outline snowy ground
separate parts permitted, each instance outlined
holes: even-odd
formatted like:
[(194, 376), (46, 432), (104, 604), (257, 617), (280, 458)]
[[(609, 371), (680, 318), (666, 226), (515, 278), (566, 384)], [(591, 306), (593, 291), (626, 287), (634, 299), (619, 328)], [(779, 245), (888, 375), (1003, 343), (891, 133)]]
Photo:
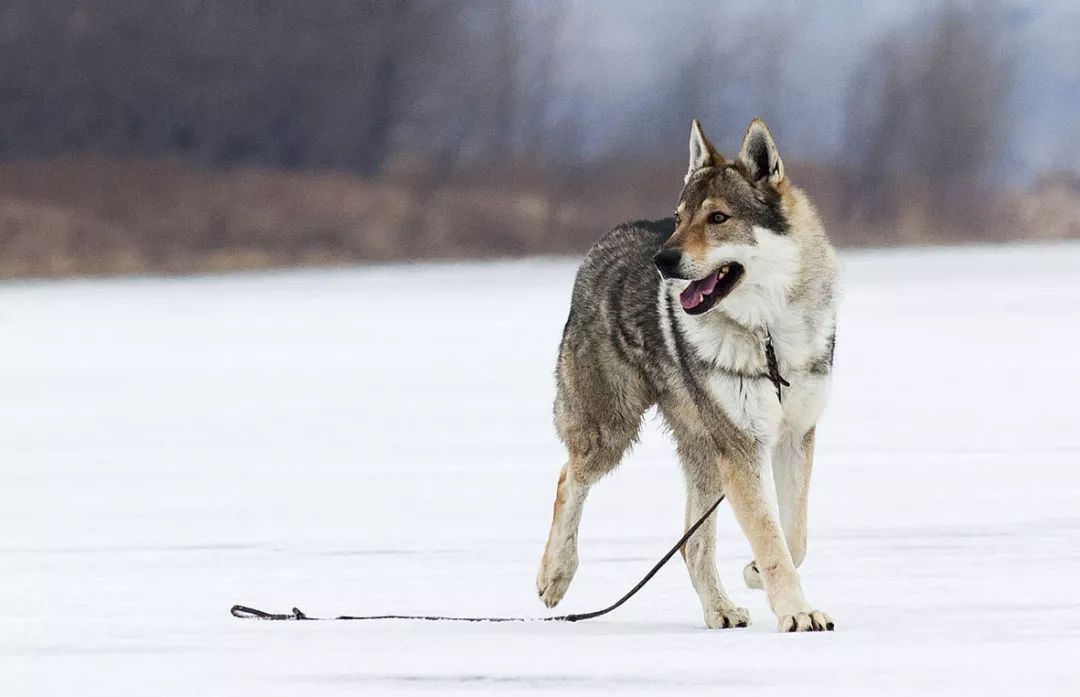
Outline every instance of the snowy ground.
[[(574, 269), (567, 261), (399, 267), (177, 280), (115, 280), (0, 284), (0, 602), (0, 695), (313, 695), (382, 693), (712, 692), (719, 694), (1077, 694), (1080, 671), (1080, 421), (1073, 403), (1080, 384), (1075, 345), (1080, 336), (1080, 245), (1025, 248), (847, 254), (834, 398), (819, 431), (805, 587), (810, 598), (839, 623), (835, 634), (780, 635), (762, 594), (744, 589), (739, 574), (750, 553), (726, 506), (719, 510), (719, 566), (730, 592), (754, 614), (748, 630), (707, 631), (683, 566), (677, 558), (638, 598), (612, 616), (584, 624), (267, 623), (232, 619), (227, 608), (238, 602), (281, 612), (296, 604), (311, 614), (398, 612), (545, 614), (532, 586), (563, 454), (550, 425), (553, 362)], [(667, 439), (651, 421), (642, 443), (618, 473), (595, 489), (583, 521), (581, 570), (560, 610), (593, 610), (623, 593), (681, 533), (682, 485)]]

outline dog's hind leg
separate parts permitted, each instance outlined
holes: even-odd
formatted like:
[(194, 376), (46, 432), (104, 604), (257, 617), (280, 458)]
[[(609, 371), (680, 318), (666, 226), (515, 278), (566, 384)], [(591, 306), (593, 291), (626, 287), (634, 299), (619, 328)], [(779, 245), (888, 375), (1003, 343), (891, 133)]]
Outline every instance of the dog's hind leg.
[[(694, 588), (701, 600), (706, 625), (710, 628), (746, 627), (750, 622), (750, 616), (747, 610), (734, 604), (724, 590), (718, 576), (715, 561), (716, 522), (715, 516), (711, 516), (684, 545), (681, 551)], [(722, 490), (715, 468), (704, 463), (696, 466), (694, 457), (687, 454), (682, 456), (687, 486), (686, 527), (693, 525), (718, 498)]]
[(611, 400), (603, 404), (586, 405), (560, 396), (556, 406), (556, 420), (560, 435), (568, 448), (570, 456), (559, 476), (550, 531), (537, 576), (537, 592), (545, 606), (554, 607), (563, 597), (578, 567), (578, 530), (584, 504), (591, 486), (619, 464), (624, 453), (637, 437), (642, 416), (648, 405), (644, 400), (631, 400), (624, 398)]
[(578, 479), (573, 471), (582, 469), (571, 460), (562, 467), (558, 481), (550, 531), (541, 561), (536, 583), (539, 597), (547, 607), (555, 607), (565, 594), (578, 566), (578, 553), (577, 548), (578, 530), (584, 504), (591, 485)]
[(625, 439), (624, 447), (607, 449), (601, 452), (581, 453), (571, 452), (570, 459), (563, 467), (560, 473), (553, 510), (552, 523), (537, 577), (537, 590), (540, 598), (547, 607), (553, 607), (559, 603), (565, 594), (578, 566), (578, 530), (584, 505), (591, 486), (605, 474), (609, 472), (619, 464), (623, 453), (633, 439), (632, 435)]
[[(806, 434), (789, 434), (779, 440), (773, 452), (773, 471), (781, 523), (788, 548), (794, 565), (797, 569), (805, 558), (807, 547), (807, 516), (809, 485), (813, 461), (815, 431), (812, 427)], [(755, 562), (751, 562), (744, 570), (744, 579), (749, 588), (763, 589), (763, 583)]]

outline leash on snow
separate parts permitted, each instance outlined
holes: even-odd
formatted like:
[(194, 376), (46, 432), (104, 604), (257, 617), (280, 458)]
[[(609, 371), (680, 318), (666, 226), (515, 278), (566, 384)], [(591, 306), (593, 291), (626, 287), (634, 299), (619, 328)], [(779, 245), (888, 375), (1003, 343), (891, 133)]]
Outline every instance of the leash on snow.
[[(271, 613), (243, 605), (234, 605), (230, 610), (232, 616), (241, 619), (315, 621), (336, 620), (402, 620), (480, 622), (522, 622), (533, 621), (556, 622), (574, 622), (591, 619), (608, 614), (621, 606), (641, 590), (680, 549), (718, 507), (726, 496), (722, 495), (712, 505), (682, 536), (675, 544), (645, 575), (639, 582), (613, 604), (596, 611), (537, 618), (515, 617), (465, 617), (455, 616), (390, 614), (357, 616), (347, 615), (326, 618), (309, 616), (295, 606), (289, 613)], [(782, 401), (782, 387), (789, 387), (790, 383), (781, 375), (770, 332), (765, 328), (764, 345), (767, 367), (767, 378), (775, 385), (778, 401)]]
[(680, 549), (716, 509), (724, 499), (723, 494), (712, 505), (682, 536), (675, 544), (645, 575), (636, 585), (614, 603), (600, 610), (582, 613), (574, 613), (557, 616), (532, 618), (520, 617), (465, 617), (453, 616), (392, 614), (359, 616), (347, 615), (326, 618), (309, 616), (295, 606), (290, 613), (270, 613), (243, 605), (234, 605), (230, 611), (233, 617), (244, 619), (275, 620), (410, 620), (437, 621), (476, 622), (519, 622), (534, 621), (557, 622), (575, 622), (591, 619), (605, 615), (620, 607), (643, 588)]

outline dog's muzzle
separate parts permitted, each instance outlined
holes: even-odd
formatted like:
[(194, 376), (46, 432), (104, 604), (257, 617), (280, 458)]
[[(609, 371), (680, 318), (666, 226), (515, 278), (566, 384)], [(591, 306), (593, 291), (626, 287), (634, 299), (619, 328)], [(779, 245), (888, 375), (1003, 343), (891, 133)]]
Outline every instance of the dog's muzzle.
[(677, 279), (688, 280), (680, 270), (682, 258), (682, 252), (676, 249), (662, 249), (653, 256), (654, 263), (662, 278), (667, 279)]

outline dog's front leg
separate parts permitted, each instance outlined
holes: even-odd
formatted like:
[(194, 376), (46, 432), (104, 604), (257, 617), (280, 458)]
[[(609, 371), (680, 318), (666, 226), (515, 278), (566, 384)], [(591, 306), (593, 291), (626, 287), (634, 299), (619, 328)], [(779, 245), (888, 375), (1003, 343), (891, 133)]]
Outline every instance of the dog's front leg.
[[(716, 523), (715, 516), (711, 516), (684, 545), (681, 551), (693, 585), (701, 601), (706, 625), (710, 628), (723, 628), (746, 627), (750, 622), (750, 615), (745, 608), (737, 607), (727, 595), (719, 579), (715, 564)], [(693, 481), (687, 477), (686, 527), (691, 526), (706, 512), (720, 494), (719, 481), (712, 486), (705, 482)]]
[(739, 523), (749, 540), (771, 607), (778, 618), (780, 631), (819, 631), (833, 628), (832, 620), (824, 613), (813, 609), (805, 600), (799, 576), (788, 548), (780, 521), (772, 474), (771, 453), (761, 445), (753, 458), (725, 457), (721, 459), (721, 472), (724, 488)]
[[(804, 434), (786, 433), (780, 438), (774, 449), (772, 460), (772, 469), (779, 507), (779, 514), (787, 545), (795, 567), (799, 568), (805, 558), (807, 547), (807, 513), (809, 486), (813, 459), (815, 430), (812, 428)], [(748, 587), (758, 589), (764, 588), (756, 563), (750, 562), (744, 570), (744, 578)]]

